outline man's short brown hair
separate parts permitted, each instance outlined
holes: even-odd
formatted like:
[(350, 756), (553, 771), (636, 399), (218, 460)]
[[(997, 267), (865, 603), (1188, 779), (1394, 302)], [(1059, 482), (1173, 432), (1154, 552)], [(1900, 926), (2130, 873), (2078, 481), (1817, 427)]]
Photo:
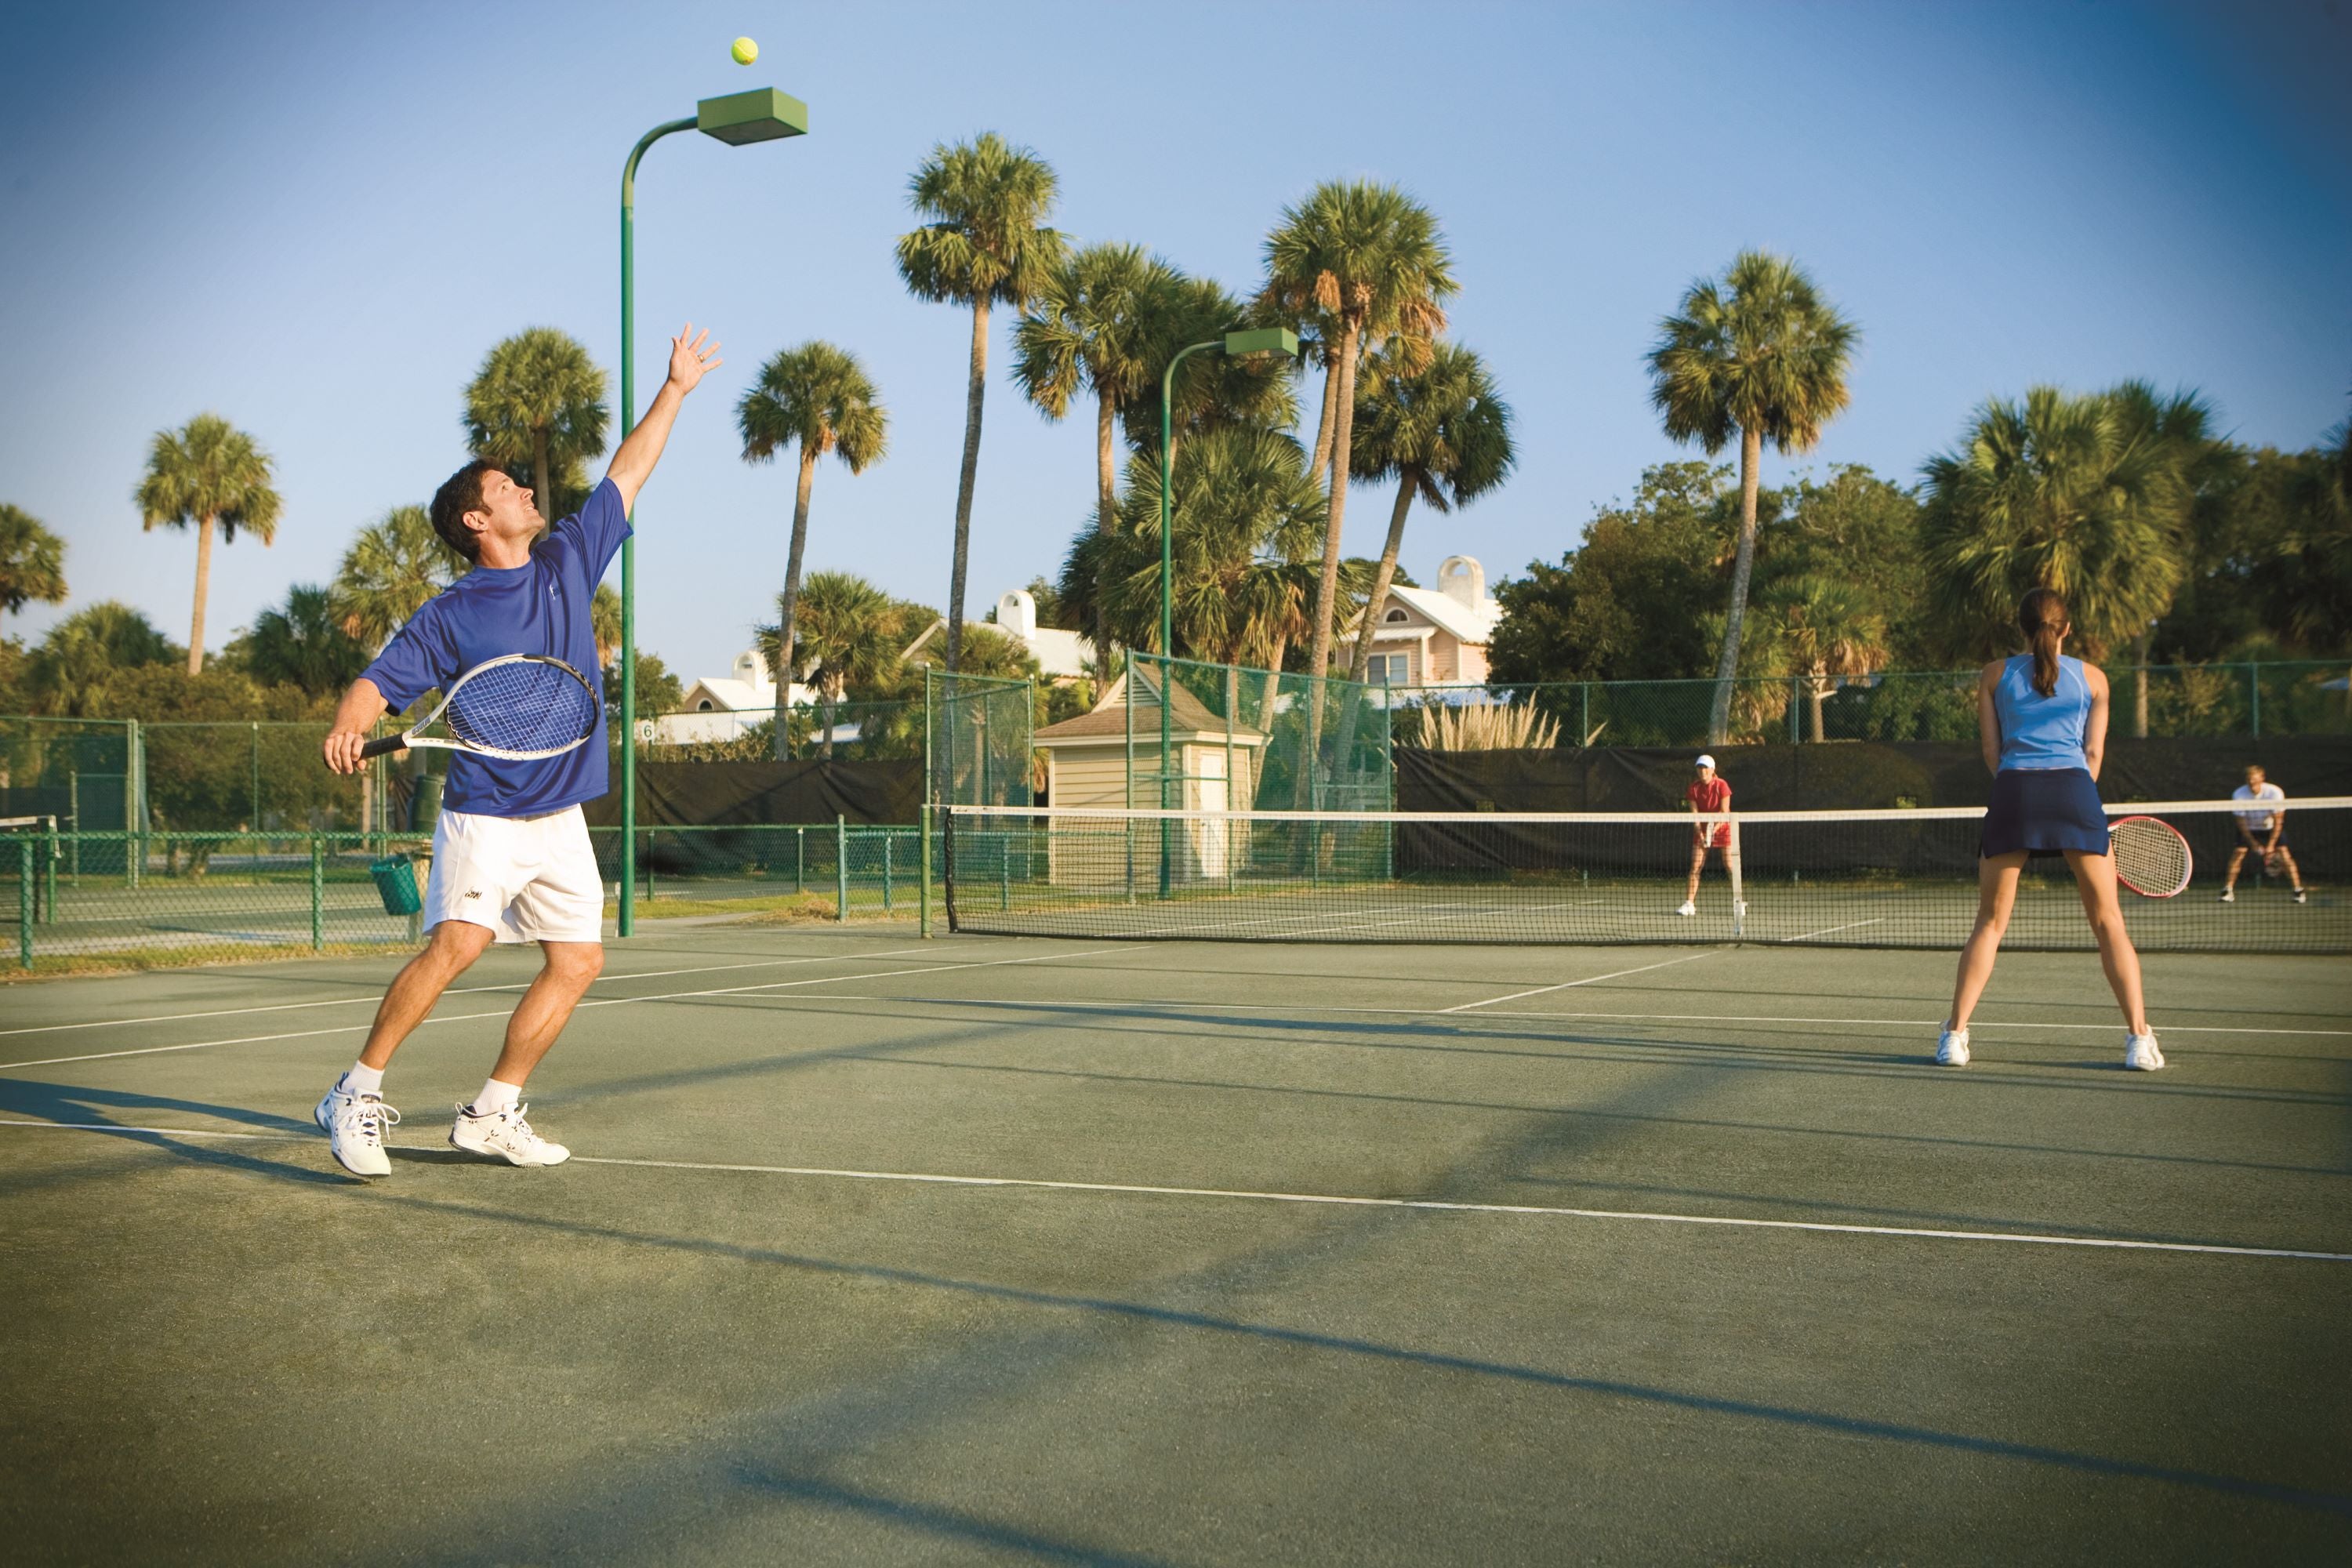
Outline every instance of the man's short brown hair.
[(430, 521), (439, 538), (470, 562), (478, 563), (480, 553), (480, 535), (463, 522), (467, 512), (485, 510), (481, 486), (487, 474), (499, 470), (499, 465), (478, 458), (457, 470), (436, 492), (430, 507)]

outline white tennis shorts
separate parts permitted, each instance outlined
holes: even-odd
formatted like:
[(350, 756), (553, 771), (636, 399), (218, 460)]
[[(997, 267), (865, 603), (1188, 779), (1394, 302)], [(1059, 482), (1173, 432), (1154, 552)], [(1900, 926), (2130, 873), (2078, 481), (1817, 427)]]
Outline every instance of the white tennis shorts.
[(601, 942), (604, 887), (581, 807), (577, 805), (535, 816), (508, 818), (444, 810), (436, 826), (432, 865), (425, 901), (425, 928), (453, 920), (490, 928), (499, 942)]

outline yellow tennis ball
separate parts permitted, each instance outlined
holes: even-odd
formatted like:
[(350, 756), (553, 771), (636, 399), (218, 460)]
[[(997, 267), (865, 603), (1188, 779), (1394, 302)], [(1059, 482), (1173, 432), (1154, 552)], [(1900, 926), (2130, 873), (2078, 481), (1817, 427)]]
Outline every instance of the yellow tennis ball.
[(759, 50), (758, 43), (747, 37), (740, 37), (733, 41), (730, 49), (731, 58), (740, 65), (749, 66), (756, 60)]

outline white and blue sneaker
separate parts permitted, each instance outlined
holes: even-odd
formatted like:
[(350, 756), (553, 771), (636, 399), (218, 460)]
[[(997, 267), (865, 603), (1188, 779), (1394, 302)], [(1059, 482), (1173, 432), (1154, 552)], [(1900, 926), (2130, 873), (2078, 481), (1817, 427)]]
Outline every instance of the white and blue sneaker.
[(527, 1106), (520, 1104), (501, 1110), (478, 1114), (470, 1106), (460, 1105), (449, 1136), (450, 1144), (461, 1150), (500, 1158), (516, 1166), (551, 1166), (564, 1162), (571, 1155), (568, 1147), (542, 1139), (526, 1121)]
[(384, 1102), (379, 1094), (358, 1094), (348, 1090), (340, 1078), (314, 1110), (314, 1121), (330, 1134), (331, 1152), (338, 1163), (353, 1174), (363, 1177), (380, 1177), (390, 1173), (390, 1162), (382, 1143), (385, 1129), (401, 1121), (401, 1113)]
[(2127, 1034), (2125, 1066), (2127, 1070), (2153, 1071), (2162, 1069), (2167, 1064), (2155, 1035), (2151, 1032), (2145, 1034)]
[(1969, 1029), (1946, 1027), (1939, 1032), (1938, 1045), (1934, 1058), (1936, 1065), (1953, 1067), (1965, 1067), (1970, 1059)]

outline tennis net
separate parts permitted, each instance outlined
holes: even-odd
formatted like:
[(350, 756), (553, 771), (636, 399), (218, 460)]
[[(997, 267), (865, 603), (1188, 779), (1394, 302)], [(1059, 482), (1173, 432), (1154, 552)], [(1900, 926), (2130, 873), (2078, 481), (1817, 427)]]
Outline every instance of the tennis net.
[[(944, 894), (950, 930), (985, 933), (1176, 940), (1516, 943), (1739, 942), (1874, 947), (1957, 948), (1974, 923), (1980, 808), (1741, 813), (1706, 820), (1728, 843), (1706, 854), (1693, 913), (1682, 914), (1698, 827), (1690, 813), (1480, 814), (1233, 812), (961, 806), (943, 809)], [(2221, 898), (2245, 805), (2227, 801), (2109, 805), (2110, 816), (2156, 816), (2187, 838), (2195, 862), (2187, 889), (2170, 900), (2121, 893), (2126, 926), (2144, 951), (2352, 952), (2352, 795), (2287, 802), (2283, 856), (2246, 853), (2228, 903)], [(2029, 862), (2003, 945), (2015, 949), (2089, 949), (2095, 944), (2063, 858)]]

